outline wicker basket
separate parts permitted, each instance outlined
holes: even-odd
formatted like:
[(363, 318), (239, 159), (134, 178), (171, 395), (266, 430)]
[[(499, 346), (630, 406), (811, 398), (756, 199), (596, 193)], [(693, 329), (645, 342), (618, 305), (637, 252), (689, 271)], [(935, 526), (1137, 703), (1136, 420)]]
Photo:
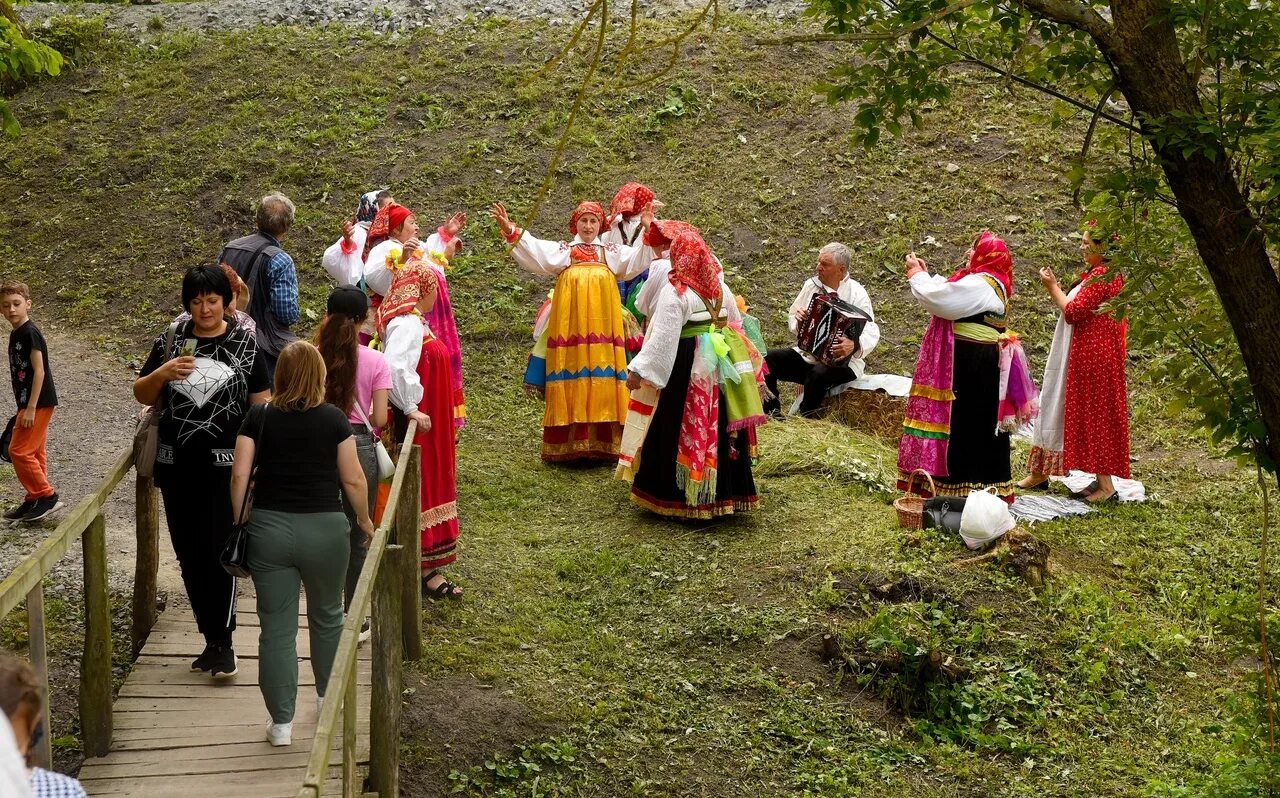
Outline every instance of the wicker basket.
[(915, 469), (909, 477), (905, 495), (895, 500), (893, 506), (897, 513), (899, 526), (904, 529), (922, 529), (924, 499), (911, 493), (917, 474), (922, 474), (929, 482), (930, 493), (936, 495), (936, 487), (930, 475), (922, 469)]

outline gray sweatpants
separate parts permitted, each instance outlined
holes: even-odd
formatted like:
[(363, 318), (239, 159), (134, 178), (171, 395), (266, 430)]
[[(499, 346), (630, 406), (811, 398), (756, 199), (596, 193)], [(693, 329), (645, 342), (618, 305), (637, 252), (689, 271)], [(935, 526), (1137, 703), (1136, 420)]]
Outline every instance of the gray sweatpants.
[[(344, 610), (348, 609), (367, 555), (364, 534), (358, 526), (354, 510), (347, 499), (344, 491), (342, 497), (343, 507), (350, 525), (350, 550), (344, 592)], [(369, 516), (373, 517), (376, 501), (379, 481), (377, 459), (375, 444), (364, 424), (352, 424), (357, 446), (357, 455), (366, 480), (368, 492), (367, 499)]]
[(259, 641), (259, 684), (268, 710), (275, 723), (291, 722), (295, 712), (298, 678), (297, 641), (300, 585), (306, 589), (311, 661), (318, 694), (323, 695), (333, 664), (344, 621), (342, 590), (347, 567), (350, 531), (346, 516), (340, 512), (302, 514), (254, 509), (249, 524), (249, 564), (257, 595), (257, 609), (261, 626)]

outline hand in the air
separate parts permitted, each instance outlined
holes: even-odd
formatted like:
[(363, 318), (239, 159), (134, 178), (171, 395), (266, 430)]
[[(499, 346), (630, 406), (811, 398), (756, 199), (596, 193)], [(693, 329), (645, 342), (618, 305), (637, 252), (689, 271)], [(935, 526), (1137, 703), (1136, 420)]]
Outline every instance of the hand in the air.
[(509, 237), (513, 234), (515, 227), (509, 218), (508, 212), (504, 205), (500, 202), (496, 202), (489, 208), (489, 214), (499, 226), (502, 233), (505, 237)]
[(908, 280), (917, 273), (922, 272), (927, 272), (928, 268), (927, 263), (913, 252), (906, 256), (906, 273)]
[(353, 220), (348, 218), (343, 220), (342, 225), (342, 239), (349, 244), (352, 240), (352, 236), (355, 226)]
[(465, 227), (467, 220), (467, 215), (462, 211), (451, 216), (445, 223), (444, 227), (446, 232), (451, 236), (456, 236)]
[(654, 213), (655, 207), (654, 202), (650, 201), (641, 211), (641, 222), (642, 228), (647, 228), (651, 225), (655, 218)]
[(1057, 278), (1050, 267), (1042, 267), (1039, 271), (1039, 278), (1043, 286), (1047, 289), (1049, 289), (1058, 284)]

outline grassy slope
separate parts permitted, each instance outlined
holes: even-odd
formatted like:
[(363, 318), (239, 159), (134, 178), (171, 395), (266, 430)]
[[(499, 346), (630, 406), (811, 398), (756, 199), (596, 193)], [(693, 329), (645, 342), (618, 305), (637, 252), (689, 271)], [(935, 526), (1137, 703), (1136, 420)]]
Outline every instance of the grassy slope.
[[(761, 515), (704, 529), (661, 522), (635, 512), (607, 472), (544, 468), (537, 460), (538, 409), (518, 391), (530, 317), (546, 286), (518, 274), (486, 221), (470, 230), (468, 256), (450, 278), (465, 343), (471, 422), (460, 440), (463, 559), (456, 570), (470, 594), (461, 605), (432, 609), (417, 699), (448, 707), (406, 732), (409, 794), (435, 794), (451, 770), (464, 793), (502, 795), (1142, 795), (1150, 782), (1188, 779), (1228, 746), (1222, 696), (1241, 692), (1249, 676), (1233, 665), (1249, 641), (1253, 506), (1248, 479), (1207, 463), (1145, 384), (1132, 412), (1139, 472), (1161, 501), (1037, 528), (1060, 566), (1051, 587), (1037, 594), (991, 570), (954, 570), (959, 542), (935, 537), (904, 546), (883, 494), (858, 475), (887, 473), (893, 451), (840, 429), (798, 422), (765, 430)], [(0, 177), (20, 199), (0, 206), (5, 271), (27, 277), (44, 307), (128, 358), (175, 307), (181, 269), (213, 258), (224, 239), (247, 230), (252, 198), (278, 187), (299, 202), (299, 221), (287, 244), (300, 263), (307, 309), (319, 313), (327, 287), (318, 259), (360, 190), (387, 182), (428, 220), (504, 198), (514, 210), (529, 207), (572, 90), (563, 75), (520, 86), (564, 34), (554, 29), (494, 25), (448, 40), (374, 38), (279, 29), (206, 37), (178, 34), (112, 52), (62, 80), (28, 89), (14, 104), (26, 130), (20, 142), (0, 142)], [(957, 103), (928, 115), (929, 128), (867, 154), (847, 146), (848, 111), (814, 101), (808, 88), (830, 58), (821, 49), (756, 49), (753, 24), (732, 18), (726, 30), (693, 46), (665, 86), (593, 94), (535, 231), (559, 236), (570, 204), (636, 177), (654, 186), (673, 214), (701, 225), (775, 340), (784, 337), (783, 314), (818, 245), (833, 238), (850, 242), (886, 333), (874, 368), (907, 371), (924, 321), (897, 276), (903, 252), (930, 234), (942, 245), (918, 249), (953, 264), (977, 228), (1005, 231), (1019, 259), (1018, 325), (1040, 362), (1053, 323), (1032, 283), (1035, 265), (1071, 263), (1073, 245), (1061, 237), (1076, 224), (1059, 166), (1080, 140), (1076, 126), (1048, 134), (1047, 109), (972, 76), (957, 77)], [(829, 630), (851, 646), (874, 640), (941, 649), (970, 667), (969, 687), (931, 699), (960, 716), (916, 730), (877, 698), (895, 686), (882, 676), (842, 678), (821, 666), (817, 640)], [(940, 596), (886, 606), (832, 589), (832, 576), (912, 574)]]

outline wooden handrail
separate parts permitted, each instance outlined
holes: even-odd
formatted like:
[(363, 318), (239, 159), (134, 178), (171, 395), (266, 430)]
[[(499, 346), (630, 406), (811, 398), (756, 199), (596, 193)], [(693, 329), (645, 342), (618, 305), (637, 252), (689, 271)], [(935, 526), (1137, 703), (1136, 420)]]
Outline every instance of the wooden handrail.
[[(391, 543), (391, 534), (396, 525), (401, 495), (407, 483), (420, 484), (420, 451), (413, 445), (417, 424), (411, 420), (398, 458), (383, 517), (374, 534), (346, 616), (318, 721), (303, 783), (298, 792), (299, 798), (317, 798), (321, 796), (340, 715), (345, 716), (343, 740), (343, 796), (359, 795), (364, 792), (354, 782), (354, 748), (356, 737), (352, 732), (356, 714), (353, 700), (359, 632), (365, 617), (372, 614), (374, 629), (374, 693), (394, 691), (395, 712), (392, 718), (386, 717), (389, 708), (382, 706), (371, 707), (371, 735), (380, 737), (380, 745), (371, 741), (371, 778), (381, 798), (397, 798), (397, 777), (384, 771), (398, 767), (399, 670), (403, 648), (400, 611), (402, 574), (393, 572), (407, 569), (401, 558), (402, 547)], [(390, 732), (393, 751), (385, 751), (385, 733)], [(376, 587), (379, 600), (375, 612), (371, 613)], [(392, 628), (394, 639), (387, 639)], [(375, 706), (386, 702), (375, 700)]]
[[(0, 584), (0, 618), (5, 617), (23, 601), (27, 603), (29, 644), (28, 652), (44, 703), (48, 703), (48, 670), (43, 587), (43, 579), (78, 539), (82, 544), (85, 608), (85, 631), (80, 673), (79, 708), (83, 751), (88, 756), (102, 756), (109, 750), (113, 731), (112, 705), (112, 633), (107, 581), (107, 564), (103, 507), (107, 499), (133, 466), (132, 448), (122, 451), (94, 492), (80, 501), (35, 550), (20, 562)], [(35, 764), (46, 767), (51, 765), (51, 729), (33, 755)]]

